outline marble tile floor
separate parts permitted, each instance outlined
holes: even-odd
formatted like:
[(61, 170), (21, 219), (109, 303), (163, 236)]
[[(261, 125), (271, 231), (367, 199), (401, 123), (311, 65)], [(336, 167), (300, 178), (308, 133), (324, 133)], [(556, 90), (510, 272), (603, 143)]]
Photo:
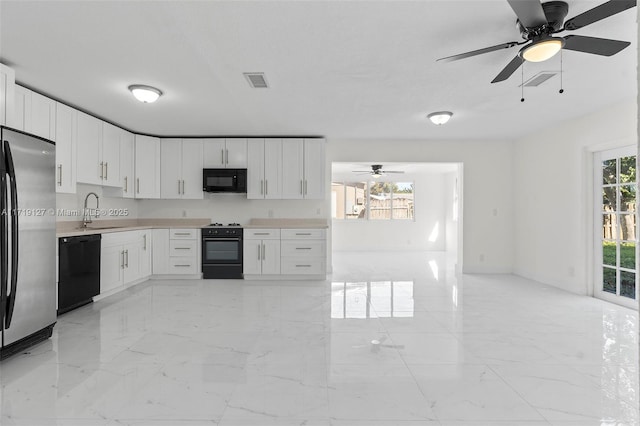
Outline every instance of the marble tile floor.
[(509, 275), (455, 275), (452, 260), (440, 253), (335, 253), (333, 276), (325, 282), (248, 282), (236, 280), (149, 281), (60, 317), (52, 339), (0, 364), (0, 423), (4, 426), (284, 426), (615, 426), (640, 424), (638, 382), (638, 315), (635, 311)]

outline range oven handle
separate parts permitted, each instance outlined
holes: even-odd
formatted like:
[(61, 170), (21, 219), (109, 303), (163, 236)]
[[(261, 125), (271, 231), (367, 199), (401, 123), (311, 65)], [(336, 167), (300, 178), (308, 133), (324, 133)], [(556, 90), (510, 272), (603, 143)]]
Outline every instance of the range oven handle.
[(237, 238), (225, 238), (213, 237), (203, 236), (203, 241), (240, 241), (243, 239), (239, 237)]

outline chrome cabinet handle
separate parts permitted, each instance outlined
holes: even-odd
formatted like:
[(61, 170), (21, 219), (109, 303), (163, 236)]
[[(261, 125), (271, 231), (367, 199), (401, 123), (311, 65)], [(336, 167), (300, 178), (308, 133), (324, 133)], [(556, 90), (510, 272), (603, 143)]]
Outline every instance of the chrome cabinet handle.
[(225, 163), (224, 158), (224, 149), (221, 149), (221, 164), (224, 164)]
[(140, 180), (141, 179), (137, 178), (136, 179), (137, 190), (136, 191), (138, 195), (140, 192)]
[(108, 162), (105, 162), (105, 168), (104, 179), (107, 180), (108, 180)]
[(124, 179), (124, 192), (128, 193), (128, 176), (125, 176)]
[(191, 235), (190, 233), (186, 232), (177, 232), (173, 234), (176, 235), (185, 235), (183, 236)]
[(311, 265), (305, 264), (299, 264), (301, 265), (296, 264), (296, 266), (295, 264), (296, 268), (301, 267), (311, 267)]
[(268, 180), (265, 180), (265, 195), (268, 195)]
[(271, 233), (265, 232), (255, 232), (254, 235), (268, 235)]
[(181, 182), (180, 180), (176, 181), (178, 182), (178, 194), (182, 193), (181, 192)]
[(261, 189), (260, 194), (263, 195), (264, 193), (264, 180), (261, 180)]
[(120, 264), (122, 270), (123, 268), (124, 270), (124, 251), (121, 251), (121, 266)]
[(304, 195), (307, 195), (307, 181), (305, 178), (304, 183)]
[(100, 162), (100, 179), (104, 179), (104, 162)]
[(186, 181), (182, 180), (182, 193), (184, 196), (185, 192), (185, 182)]
[(173, 249), (178, 250), (190, 250), (190, 247), (176, 247)]
[(266, 245), (262, 244), (262, 260), (265, 260), (266, 254), (265, 246)]
[(143, 250), (146, 251), (147, 249), (147, 236), (145, 233), (143, 236)]
[(229, 162), (228, 159), (228, 150), (225, 150), (226, 155), (225, 164), (229, 165), (228, 164)]
[(62, 164), (60, 164), (59, 166), (58, 164), (59, 176), (58, 185), (61, 186), (62, 186)]
[(309, 236), (312, 234), (310, 233), (296, 233), (295, 235), (306, 236), (304, 235)]
[(192, 265), (188, 264), (177, 264), (173, 266), (177, 267), (189, 267)]
[(128, 260), (129, 260), (128, 254), (128, 250), (125, 251), (126, 255), (126, 268), (130, 267), (129, 266)]
[(257, 259), (260, 260), (261, 260), (261, 245), (262, 247), (261, 243), (258, 247), (257, 245), (258, 250), (257, 251)]
[(303, 182), (304, 181), (300, 180), (300, 194), (303, 194)]
[(309, 247), (296, 247), (296, 250), (310, 250), (313, 248)]

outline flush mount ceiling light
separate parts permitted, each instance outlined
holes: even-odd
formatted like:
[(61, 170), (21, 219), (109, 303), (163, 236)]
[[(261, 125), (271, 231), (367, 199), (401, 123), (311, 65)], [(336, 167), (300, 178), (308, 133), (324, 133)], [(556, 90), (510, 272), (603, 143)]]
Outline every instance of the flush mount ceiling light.
[(561, 38), (548, 37), (535, 42), (532, 44), (527, 46), (520, 50), (519, 55), (525, 60), (531, 62), (542, 62), (548, 60), (560, 51), (565, 44), (565, 40)]
[(429, 118), (432, 123), (436, 125), (442, 125), (448, 122), (451, 117), (452, 117), (453, 113), (448, 111), (438, 111), (440, 112), (435, 112), (428, 115), (427, 118)]
[(132, 92), (132, 93), (137, 100), (144, 103), (152, 103), (156, 101), (163, 93), (158, 89), (150, 86), (144, 85), (132, 85), (127, 88)]

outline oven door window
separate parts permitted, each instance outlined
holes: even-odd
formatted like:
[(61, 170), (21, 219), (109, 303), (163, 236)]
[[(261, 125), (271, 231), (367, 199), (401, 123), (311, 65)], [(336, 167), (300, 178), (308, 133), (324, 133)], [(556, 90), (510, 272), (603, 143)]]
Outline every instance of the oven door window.
[(240, 246), (241, 242), (239, 240), (215, 239), (209, 239), (202, 242), (205, 246), (204, 253), (204, 257), (203, 261), (209, 263), (220, 263), (241, 262), (241, 253)]

